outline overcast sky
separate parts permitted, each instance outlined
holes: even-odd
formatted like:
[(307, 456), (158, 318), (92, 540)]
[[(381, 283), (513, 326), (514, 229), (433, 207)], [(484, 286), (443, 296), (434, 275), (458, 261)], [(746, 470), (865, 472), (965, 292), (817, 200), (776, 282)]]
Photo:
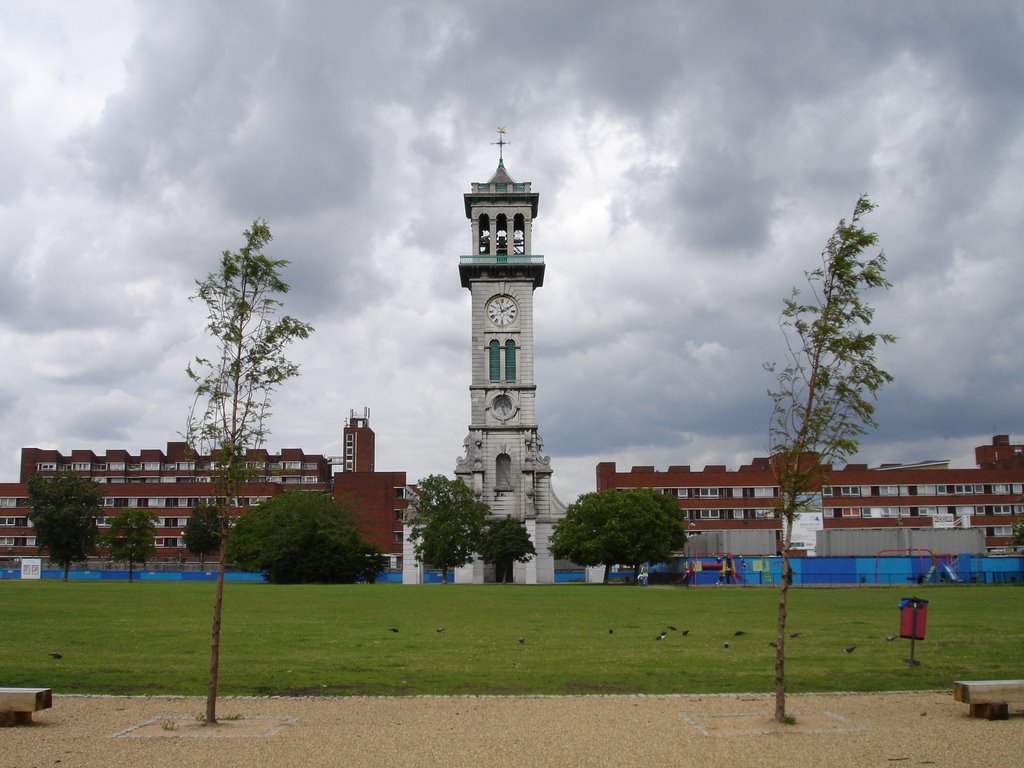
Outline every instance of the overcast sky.
[(289, 259), (287, 312), (316, 326), (315, 335), (290, 349), (303, 372), (277, 394), (268, 447), (338, 455), (349, 409), (370, 408), (380, 470), (452, 474), (469, 424), (470, 296), (459, 283), (458, 260), (472, 248), (462, 195), (497, 169), (496, 126), (507, 126), (506, 169), (541, 195), (532, 248), (547, 260), (546, 283), (536, 294), (536, 379), (540, 431), (563, 502), (594, 488), (595, 465), (741, 464), (766, 453), (770, 377), (761, 367), (785, 351), (778, 321), (783, 299), (817, 265), (825, 240), (863, 192), (879, 206), (865, 221), (886, 253), (892, 290), (871, 295), (877, 329), (900, 337), (879, 359), (895, 379), (878, 401), (879, 429), (864, 439), (857, 460), (871, 464), (941, 458), (973, 467), (973, 448), (1000, 432), (1024, 438), (1024, 316), (1024, 11), (1020, 2), (599, 2), (595, 0), (524, 2), (147, 2), (0, 2), (0, 482), (17, 480), (20, 447), (140, 450), (180, 439), (193, 389), (184, 371), (192, 356), (207, 352), (204, 308), (187, 298), (256, 217), (266, 217), (275, 237), (269, 255)]

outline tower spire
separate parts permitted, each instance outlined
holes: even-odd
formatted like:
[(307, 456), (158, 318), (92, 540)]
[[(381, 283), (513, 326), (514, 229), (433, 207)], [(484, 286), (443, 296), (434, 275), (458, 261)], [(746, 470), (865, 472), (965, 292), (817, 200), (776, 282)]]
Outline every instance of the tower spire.
[(491, 143), (499, 146), (499, 166), (503, 166), (503, 147), (511, 143), (504, 140), (504, 136), (506, 132), (506, 127), (500, 126), (496, 129), (500, 139), (496, 142)]

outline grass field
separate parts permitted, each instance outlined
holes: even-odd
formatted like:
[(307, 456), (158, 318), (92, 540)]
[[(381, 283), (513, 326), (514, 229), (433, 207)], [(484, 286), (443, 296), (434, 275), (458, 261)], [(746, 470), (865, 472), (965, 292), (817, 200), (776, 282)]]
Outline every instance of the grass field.
[[(772, 589), (568, 586), (288, 586), (228, 584), (225, 591), (220, 694), (538, 694), (755, 692), (772, 690), (777, 592)], [(802, 633), (787, 641), (787, 678), (791, 692), (912, 690), (950, 687), (954, 679), (1020, 678), (1024, 672), (1024, 589), (1012, 585), (926, 588), (791, 589), (788, 631)], [(47, 686), (59, 693), (205, 694), (213, 585), (181, 583), (83, 583), (0, 581), (0, 686)], [(910, 641), (885, 639), (899, 630), (899, 598), (913, 594), (928, 600), (927, 639), (916, 644), (917, 668), (906, 664)]]

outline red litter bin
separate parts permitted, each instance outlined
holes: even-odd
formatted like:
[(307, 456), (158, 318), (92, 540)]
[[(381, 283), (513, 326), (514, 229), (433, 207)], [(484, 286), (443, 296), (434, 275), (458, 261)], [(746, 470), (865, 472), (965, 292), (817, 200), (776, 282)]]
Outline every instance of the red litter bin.
[(925, 640), (925, 635), (928, 601), (915, 597), (902, 599), (899, 604), (901, 613), (900, 618), (900, 637), (915, 640)]
[(900, 610), (900, 638), (910, 638), (911, 644), (910, 657), (904, 661), (913, 667), (919, 664), (914, 655), (915, 649), (915, 640), (924, 640), (926, 624), (928, 601), (915, 597), (902, 599), (899, 604)]

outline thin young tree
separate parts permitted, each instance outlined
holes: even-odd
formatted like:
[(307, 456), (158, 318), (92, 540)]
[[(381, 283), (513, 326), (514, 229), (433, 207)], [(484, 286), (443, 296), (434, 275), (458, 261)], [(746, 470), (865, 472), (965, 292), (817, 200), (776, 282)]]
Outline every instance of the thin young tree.
[(111, 559), (115, 561), (127, 562), (129, 567), (129, 582), (133, 581), (134, 568), (135, 564), (144, 564), (146, 560), (155, 556), (156, 550), (154, 535), (158, 516), (147, 509), (125, 509), (110, 521), (110, 527), (100, 535), (98, 541), (99, 545), (108, 549)]
[(193, 508), (183, 531), (184, 544), (187, 550), (192, 554), (198, 557), (201, 569), (205, 564), (205, 556), (219, 550), (220, 544), (220, 528), (218, 511), (216, 506), (203, 502)]
[(884, 277), (886, 262), (884, 251), (868, 259), (863, 253), (877, 244), (877, 234), (865, 231), (860, 220), (876, 207), (865, 195), (857, 200), (851, 220), (841, 219), (821, 254), (821, 266), (805, 274), (808, 286), (805, 294), (795, 287), (786, 302), (779, 321), (787, 343), (786, 365), (765, 364), (765, 368), (776, 377), (777, 388), (769, 391), (773, 411), (769, 427), (769, 444), (779, 495), (775, 509), (783, 524), (782, 569), (777, 622), (775, 673), (775, 720), (789, 723), (785, 709), (785, 633), (788, 589), (791, 579), (789, 558), (793, 523), (811, 495), (820, 490), (826, 469), (834, 462), (845, 461), (857, 452), (859, 437), (875, 426), (874, 403), (880, 389), (893, 378), (876, 364), (876, 345), (895, 342), (895, 336), (870, 332), (874, 311), (863, 296), (870, 289), (891, 287)]
[(476, 499), (471, 488), (458, 478), (448, 478), (442, 475), (431, 475), (417, 482), (414, 499), (406, 511), (406, 519), (416, 555), (421, 562), (441, 569), (441, 584), (447, 584), (448, 571), (472, 563), (479, 548), (487, 522), (488, 505)]
[(273, 239), (266, 221), (258, 218), (244, 234), (245, 244), (238, 252), (223, 251), (218, 270), (197, 283), (195, 298), (205, 303), (208, 311), (207, 331), (218, 349), (211, 358), (197, 356), (186, 372), (195, 384), (195, 398), (187, 421), (186, 440), (197, 456), (209, 456), (216, 489), (220, 544), (212, 628), (210, 669), (205, 721), (209, 725), (215, 724), (222, 605), (227, 544), (240, 488), (255, 472), (247, 464), (247, 450), (262, 447), (267, 437), (272, 395), (282, 383), (298, 374), (298, 365), (285, 358), (284, 349), (295, 340), (309, 337), (313, 327), (281, 313), (282, 301), (278, 298), (290, 290), (280, 274), (289, 261), (269, 258), (262, 251)]
[(97, 533), (96, 518), (102, 516), (104, 494), (99, 485), (87, 477), (76, 475), (70, 471), (63, 471), (51, 476), (35, 474), (29, 477), (27, 484), (28, 493), (29, 517), (35, 530), (37, 548), (46, 550), (50, 560), (59, 564), (63, 570), (63, 580), (67, 582), (71, 562), (83, 561), (94, 550)]

